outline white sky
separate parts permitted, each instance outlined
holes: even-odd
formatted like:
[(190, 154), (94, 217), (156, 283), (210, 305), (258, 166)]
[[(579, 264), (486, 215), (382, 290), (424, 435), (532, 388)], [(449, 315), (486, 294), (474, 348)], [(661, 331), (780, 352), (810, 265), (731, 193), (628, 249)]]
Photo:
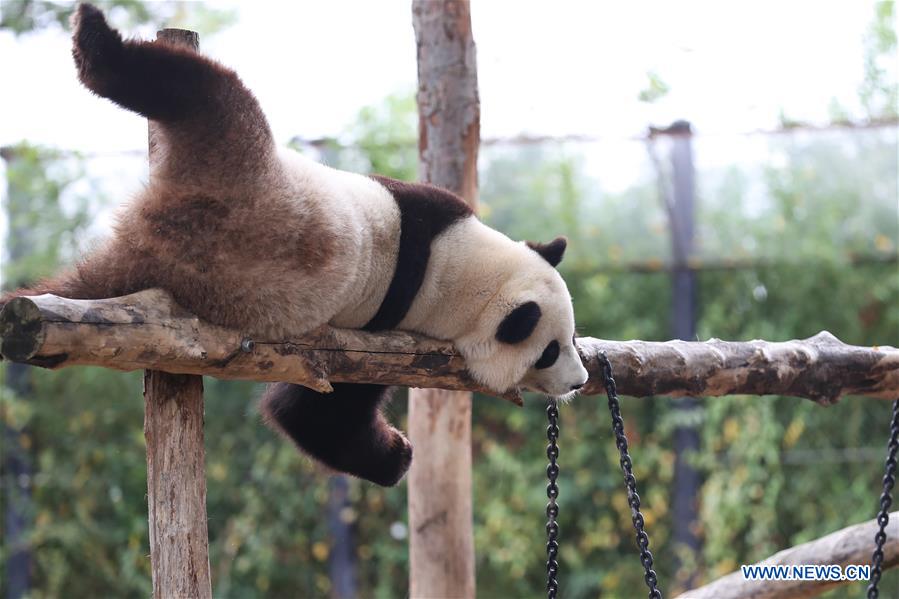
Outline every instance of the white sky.
[[(776, 127), (781, 109), (792, 119), (826, 122), (830, 100), (835, 97), (854, 114), (858, 109), (857, 90), (863, 74), (862, 36), (874, 12), (871, 0), (787, 0), (602, 2), (593, 0), (472, 0), (473, 26), (477, 45), (483, 136), (490, 137), (530, 134), (582, 134), (618, 138), (641, 134), (649, 123), (664, 125), (677, 118), (691, 119), (700, 133), (724, 133)], [(362, 106), (378, 102), (389, 93), (415, 89), (415, 48), (409, 0), (232, 1), (221, 4), (238, 7), (239, 19), (234, 26), (201, 43), (205, 52), (236, 69), (260, 100), (279, 140), (340, 134)], [(0, 96), (0, 146), (26, 139), (62, 148), (96, 152), (145, 149), (146, 126), (143, 120), (90, 95), (76, 81), (66, 33), (54, 30), (15, 38), (9, 33), (0, 34), (0, 79), (6, 88)], [(636, 101), (649, 69), (659, 73), (673, 91), (653, 107)], [(148, 28), (134, 33), (150, 38), (155, 28)]]

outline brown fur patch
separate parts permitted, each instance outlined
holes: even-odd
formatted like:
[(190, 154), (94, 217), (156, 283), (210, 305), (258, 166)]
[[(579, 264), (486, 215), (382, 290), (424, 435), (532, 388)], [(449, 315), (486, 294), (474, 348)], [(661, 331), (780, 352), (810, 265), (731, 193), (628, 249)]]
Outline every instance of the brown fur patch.
[(154, 175), (168, 179), (184, 180), (188, 176), (198, 177), (194, 182), (227, 188), (271, 174), (266, 168), (273, 164), (274, 142), (266, 119), (256, 99), (233, 71), (191, 49), (162, 43), (133, 40), (123, 41), (119, 33), (108, 26), (101, 11), (87, 4), (80, 4), (73, 18), (73, 53), (80, 80), (91, 91), (158, 123), (161, 129), (153, 134), (154, 156)]
[[(281, 311), (283, 304), (292, 304), (288, 289), (325, 270), (338, 253), (335, 238), (324, 215), (318, 214), (310, 206), (301, 217), (287, 198), (269, 198), (260, 190), (261, 197), (216, 197), (192, 191), (174, 191), (167, 193), (152, 189), (138, 204), (139, 209), (125, 214), (118, 226), (115, 249), (149, 275), (144, 278), (170, 291), (180, 305), (208, 321), (250, 332), (269, 331), (294, 324), (295, 314)], [(134, 270), (122, 264), (121, 269)]]
[(209, 322), (242, 330), (254, 336), (275, 337), (322, 323), (302, 322), (309, 302), (323, 303), (327, 287), (313, 287), (327, 277), (344, 247), (327, 214), (311, 202), (301, 204), (277, 157), (268, 124), (254, 96), (231, 70), (191, 50), (158, 43), (127, 41), (109, 27), (100, 11), (82, 3), (74, 19), (73, 54), (82, 82), (92, 91), (156, 121), (153, 138), (154, 148), (149, 186), (120, 217), (112, 240), (90, 254), (71, 271), (7, 296), (47, 293), (78, 299), (116, 297), (152, 287), (166, 288), (181, 306)]

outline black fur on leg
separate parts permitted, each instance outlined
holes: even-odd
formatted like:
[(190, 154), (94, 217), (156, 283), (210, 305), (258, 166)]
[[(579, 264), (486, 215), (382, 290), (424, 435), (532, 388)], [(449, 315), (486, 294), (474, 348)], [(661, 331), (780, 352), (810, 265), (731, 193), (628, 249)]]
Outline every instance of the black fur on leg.
[(400, 481), (411, 463), (412, 447), (404, 435), (388, 423), (379, 409), (380, 404), (391, 395), (389, 387), (369, 384), (335, 384), (333, 393), (320, 393), (296, 384), (278, 383), (269, 385), (260, 403), (260, 409), (267, 423), (290, 438), (307, 454), (331, 468), (385, 486), (393, 486)]
[(73, 34), (73, 54), (80, 80), (91, 91), (147, 118), (164, 123), (193, 119), (195, 126), (202, 123), (221, 137), (232, 131), (247, 144), (268, 143), (270, 136), (268, 125), (256, 99), (233, 71), (191, 49), (166, 43), (131, 40), (124, 41), (118, 31), (110, 28), (102, 12), (94, 6), (81, 3), (72, 18)]
[(80, 78), (87, 87), (99, 95), (106, 97), (109, 93), (108, 79), (114, 66), (120, 64), (123, 47), (123, 41), (120, 34), (109, 27), (102, 12), (90, 4), (80, 3), (72, 17), (73, 39), (72, 52)]
[(73, 56), (80, 80), (91, 91), (147, 118), (163, 122), (192, 117), (210, 109), (231, 80), (236, 80), (236, 75), (189, 49), (166, 44), (131, 40), (125, 42), (118, 32), (110, 28), (102, 12), (94, 6), (81, 3), (73, 16)]

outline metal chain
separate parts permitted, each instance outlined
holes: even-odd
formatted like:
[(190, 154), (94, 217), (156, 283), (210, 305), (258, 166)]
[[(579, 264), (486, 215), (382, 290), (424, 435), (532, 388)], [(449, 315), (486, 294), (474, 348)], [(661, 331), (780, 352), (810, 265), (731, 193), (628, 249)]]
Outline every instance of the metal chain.
[(548, 419), (547, 436), (549, 443), (546, 450), (546, 454), (549, 461), (546, 471), (549, 482), (547, 486), (547, 496), (549, 501), (546, 507), (547, 522), (546, 526), (547, 542), (546, 548), (547, 554), (547, 593), (548, 599), (555, 599), (558, 591), (558, 583), (557, 578), (559, 565), (557, 560), (559, 547), (558, 541), (559, 529), (557, 522), (559, 510), (557, 503), (559, 492), (557, 481), (559, 470), (557, 460), (559, 453), (557, 442), (559, 432), (557, 399), (550, 397), (546, 411)]
[(892, 503), (892, 490), (896, 482), (897, 456), (899, 452), (899, 398), (893, 402), (892, 416), (885, 468), (885, 474), (883, 478), (883, 489), (880, 499), (880, 509), (877, 516), (877, 521), (879, 529), (875, 536), (875, 550), (872, 556), (872, 564), (871, 581), (867, 589), (867, 599), (877, 599), (879, 595), (878, 585), (882, 574), (882, 564), (884, 557), (883, 549), (886, 539), (885, 530), (889, 521), (889, 509)]
[(616, 386), (612, 373), (611, 363), (604, 352), (599, 353), (602, 366), (602, 373), (603, 381), (608, 397), (608, 405), (612, 418), (612, 427), (616, 440), (616, 445), (620, 454), (620, 465), (623, 473), (628, 495), (628, 503), (631, 509), (633, 526), (636, 532), (636, 542), (639, 549), (640, 559), (645, 572), (644, 579), (649, 591), (648, 595), (649, 599), (662, 599), (662, 595), (657, 587), (658, 581), (656, 573), (653, 569), (653, 556), (649, 549), (649, 538), (644, 529), (644, 519), (640, 509), (640, 499), (636, 487), (637, 482), (633, 473), (632, 462), (628, 449)]
[[(653, 556), (649, 549), (649, 539), (644, 527), (644, 519), (640, 510), (640, 502), (622, 419), (616, 385), (612, 373), (611, 363), (604, 352), (600, 352), (603, 382), (608, 398), (608, 404), (612, 419), (612, 427), (620, 457), (620, 464), (624, 477), (641, 562), (645, 571), (644, 579), (649, 590), (648, 599), (663, 599), (658, 587), (658, 579), (653, 567)], [(557, 483), (559, 468), (557, 461), (559, 456), (558, 441), (559, 430), (557, 401), (551, 397), (546, 410), (548, 419), (547, 436), (549, 442), (546, 452), (549, 463), (547, 467), (547, 496), (549, 501), (546, 507), (547, 559), (547, 599), (556, 599), (558, 591), (558, 543), (559, 529), (557, 521), (559, 510), (557, 502), (559, 491)], [(889, 510), (892, 504), (892, 491), (896, 481), (897, 459), (899, 452), (899, 398), (893, 404), (883, 488), (877, 520), (879, 529), (875, 536), (875, 550), (872, 556), (873, 567), (867, 593), (867, 599), (879, 599), (878, 585), (882, 575), (883, 549), (886, 539), (886, 530), (889, 520)]]

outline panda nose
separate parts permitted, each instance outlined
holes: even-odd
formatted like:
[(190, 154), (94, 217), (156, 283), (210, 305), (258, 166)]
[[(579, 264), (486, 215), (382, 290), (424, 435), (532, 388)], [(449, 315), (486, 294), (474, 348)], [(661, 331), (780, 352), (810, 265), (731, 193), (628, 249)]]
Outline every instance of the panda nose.
[(572, 391), (577, 390), (583, 387), (585, 385), (583, 384), (574, 384), (576, 385), (572, 385), (571, 388)]

